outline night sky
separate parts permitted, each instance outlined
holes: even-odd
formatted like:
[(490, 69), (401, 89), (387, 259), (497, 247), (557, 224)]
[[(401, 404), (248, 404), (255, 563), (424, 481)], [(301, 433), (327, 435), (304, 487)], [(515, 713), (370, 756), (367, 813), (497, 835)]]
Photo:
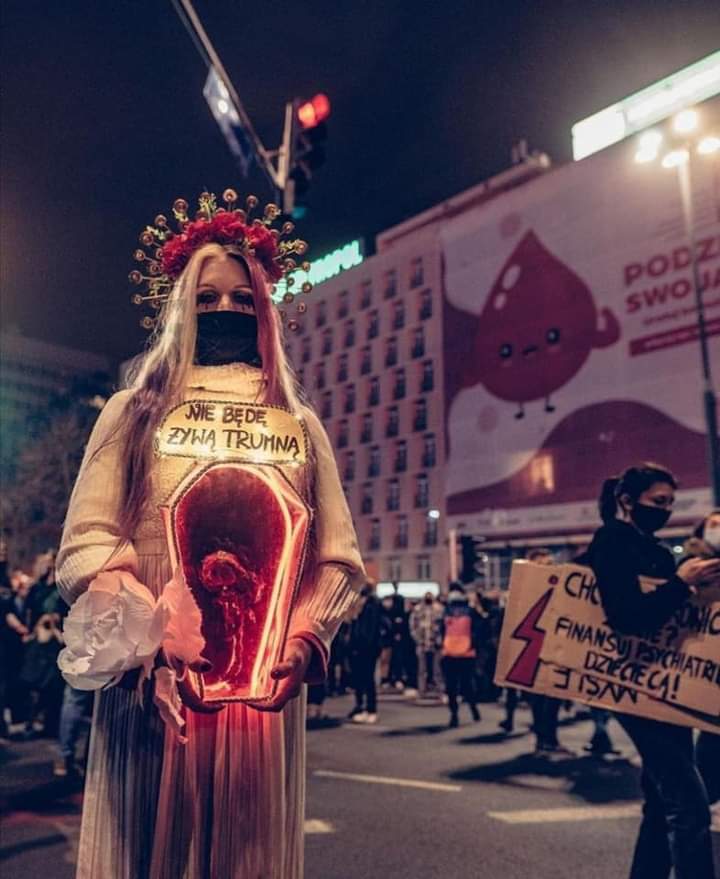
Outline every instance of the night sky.
[[(560, 163), (569, 160), (571, 123), (720, 48), (720, 4), (715, 0), (454, 0), (427, 2), (349, 0), (287, 3), (197, 0), (195, 5), (266, 147), (278, 146), (286, 100), (325, 91), (333, 103), (327, 161), (312, 185), (312, 210), (300, 228), (316, 256), (360, 234), (369, 241), (382, 230), (508, 167), (511, 145), (522, 137)], [(242, 181), (201, 92), (207, 71), (169, 0), (4, 0), (2, 11), (2, 179), (2, 320), (31, 336), (123, 358), (137, 352), (145, 339), (127, 280), (139, 231), (180, 194), (193, 201), (203, 187), (219, 193), (228, 185), (269, 198), (261, 176)]]

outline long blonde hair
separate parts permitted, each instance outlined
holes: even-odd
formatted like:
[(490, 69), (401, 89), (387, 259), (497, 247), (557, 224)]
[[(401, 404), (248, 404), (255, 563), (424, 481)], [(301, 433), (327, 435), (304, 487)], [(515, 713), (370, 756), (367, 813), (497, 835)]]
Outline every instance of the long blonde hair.
[(196, 292), (203, 267), (209, 259), (242, 258), (249, 271), (258, 325), (258, 349), (262, 363), (263, 380), (257, 402), (284, 406), (298, 416), (302, 407), (301, 393), (285, 354), (280, 317), (272, 301), (270, 287), (263, 269), (255, 259), (212, 242), (199, 248), (190, 259), (160, 313), (156, 329), (150, 340), (147, 352), (131, 375), (130, 384), (133, 391), (125, 413), (121, 526), (124, 537), (130, 538), (136, 530), (149, 495), (155, 433), (164, 414), (172, 407), (182, 402), (190, 371), (194, 363), (196, 339)]

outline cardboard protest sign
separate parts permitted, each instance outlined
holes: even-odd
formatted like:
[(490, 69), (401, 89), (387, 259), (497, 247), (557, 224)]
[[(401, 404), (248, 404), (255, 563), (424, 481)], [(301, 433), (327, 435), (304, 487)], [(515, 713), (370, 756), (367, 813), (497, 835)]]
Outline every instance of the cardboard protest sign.
[[(694, 598), (683, 605), (663, 628), (640, 637), (624, 635), (608, 627), (592, 570), (573, 564), (545, 566), (517, 560), (513, 565), (509, 597), (502, 630), (495, 682), (500, 686), (511, 687), (677, 724), (720, 733), (720, 600)], [(658, 584), (648, 581), (641, 583), (644, 590), (654, 589)]]
[(190, 399), (168, 411), (155, 437), (155, 449), (158, 454), (183, 458), (299, 465), (308, 463), (307, 437), (304, 425), (296, 416), (281, 407), (251, 403), (210, 399)]

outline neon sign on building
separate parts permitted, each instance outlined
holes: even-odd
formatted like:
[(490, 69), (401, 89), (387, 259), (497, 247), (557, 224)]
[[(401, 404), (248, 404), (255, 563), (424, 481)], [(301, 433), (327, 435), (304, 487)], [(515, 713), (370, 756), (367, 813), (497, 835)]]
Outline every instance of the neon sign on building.
[[(356, 239), (329, 253), (311, 261), (311, 267), (308, 273), (300, 271), (296, 272), (295, 288), (299, 288), (301, 284), (307, 280), (315, 286), (341, 273), (362, 263), (364, 258), (363, 251), (363, 243), (362, 239)], [(274, 297), (275, 301), (281, 301), (287, 289), (283, 281), (276, 285)]]

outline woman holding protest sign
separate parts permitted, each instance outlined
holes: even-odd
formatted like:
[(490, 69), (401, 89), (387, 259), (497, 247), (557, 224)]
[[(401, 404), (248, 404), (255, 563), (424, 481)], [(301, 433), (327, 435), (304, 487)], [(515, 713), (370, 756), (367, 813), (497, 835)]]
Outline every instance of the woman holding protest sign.
[[(702, 731), (699, 736), (696, 747), (697, 762), (708, 792), (709, 798), (712, 805), (713, 829), (720, 830), (720, 736)], [(720, 509), (714, 509), (696, 525), (690, 538), (685, 544), (685, 558), (720, 559)]]
[[(595, 534), (586, 558), (596, 577), (601, 600), (609, 625), (625, 635), (641, 635), (661, 628), (691, 595), (720, 580), (720, 560), (693, 559), (684, 562), (676, 571), (673, 556), (653, 535), (666, 525), (672, 511), (677, 483), (670, 471), (653, 464), (642, 463), (605, 482), (599, 502), (602, 525)], [(667, 879), (674, 867), (676, 879), (714, 879), (708, 796), (695, 761), (692, 729), (637, 716), (618, 714), (617, 718), (637, 748), (643, 763), (642, 784), (645, 797), (643, 816), (629, 879)], [(644, 592), (640, 578), (652, 580), (654, 588)]]

